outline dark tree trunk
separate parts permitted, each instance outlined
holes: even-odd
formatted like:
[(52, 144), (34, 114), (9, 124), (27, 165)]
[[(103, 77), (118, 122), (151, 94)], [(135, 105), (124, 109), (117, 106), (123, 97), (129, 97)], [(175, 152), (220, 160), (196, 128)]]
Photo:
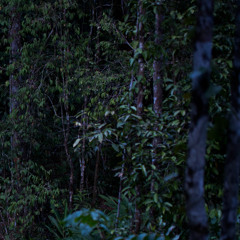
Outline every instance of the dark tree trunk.
[(118, 225), (119, 225), (120, 209), (122, 197), (122, 186), (124, 174), (125, 160), (125, 149), (122, 156), (122, 158), (123, 160), (121, 172), (119, 175), (120, 180), (119, 184), (118, 199), (117, 211), (115, 225), (115, 229), (117, 232)]
[[(68, 62), (68, 58), (66, 53), (69, 52), (69, 48), (67, 47), (68, 33), (68, 29), (65, 29), (65, 23), (63, 24), (61, 28), (61, 35), (64, 45), (62, 49), (63, 54), (61, 64), (61, 68), (65, 70), (62, 74), (63, 97), (63, 107), (61, 103), (61, 111), (62, 123), (64, 142), (64, 147), (67, 160), (70, 169), (69, 178), (69, 208), (72, 209), (73, 203), (74, 180), (74, 169), (73, 162), (69, 149), (69, 145), (68, 145), (70, 134), (70, 119), (69, 98), (69, 74), (67, 69)], [(63, 16), (63, 22), (66, 23), (66, 10), (64, 6), (62, 6)]]
[[(66, 91), (67, 86), (65, 84), (64, 89), (64, 108), (61, 103), (61, 116), (63, 132), (64, 142), (63, 141), (66, 158), (68, 159), (66, 159), (69, 165), (70, 170), (69, 177), (69, 208), (72, 209), (73, 197), (73, 189), (74, 173), (74, 169), (73, 162), (69, 151), (68, 140), (69, 142), (70, 126), (70, 119), (68, 105), (68, 97)], [(66, 119), (66, 127), (65, 124), (64, 115), (64, 111), (65, 109)]]
[[(143, 100), (144, 94), (143, 87), (143, 83), (144, 77), (145, 79), (144, 72), (145, 66), (143, 56), (141, 53), (138, 58), (138, 63), (139, 67), (137, 79), (138, 79), (137, 108), (137, 113), (140, 117), (141, 116), (143, 111)], [(139, 48), (143, 53), (144, 49), (144, 30), (143, 21), (144, 13), (143, 2), (142, 0), (138, 0), (138, 8), (137, 29), (137, 34), (139, 42)], [(139, 205), (137, 201), (136, 200), (135, 213), (134, 219), (135, 221), (135, 233), (139, 233), (141, 226), (141, 210), (138, 205)], [(140, 197), (140, 186), (139, 184), (135, 187), (136, 193), (136, 198), (139, 199)]]
[(101, 145), (99, 145), (98, 148), (97, 153), (97, 157), (95, 165), (94, 183), (93, 190), (93, 196), (92, 205), (94, 206), (96, 202), (97, 194), (97, 185), (98, 177), (99, 167), (100, 157)]
[[(83, 137), (82, 144), (82, 152), (79, 162), (80, 160), (80, 191), (83, 192), (84, 188), (85, 171), (86, 165), (86, 158), (85, 154), (86, 144), (86, 133), (87, 119), (87, 115), (85, 113), (87, 106), (87, 96), (84, 96), (84, 111), (82, 123), (82, 133)], [(80, 136), (79, 137), (80, 139)]]
[[(19, 12), (17, 11), (16, 7), (13, 7), (11, 20), (11, 24), (9, 34), (10, 40), (11, 38), (10, 51), (10, 62), (11, 64), (15, 64), (14, 69), (10, 76), (10, 105), (9, 109), (10, 113), (14, 119), (13, 120), (15, 127), (17, 124), (17, 114), (19, 110), (19, 107), (18, 94), (21, 83), (21, 78), (19, 74), (19, 71), (16, 66), (16, 63), (19, 57), (20, 57), (21, 45), (20, 31), (21, 27), (21, 16)], [(17, 130), (14, 130), (11, 139), (11, 148), (13, 153), (18, 153), (18, 157), (16, 154), (13, 154), (14, 158), (13, 162), (14, 162), (16, 170), (18, 165), (19, 155), (20, 149), (18, 149), (20, 144), (19, 134), (18, 134)]]
[(102, 0), (99, 0), (98, 3), (98, 5), (96, 9), (95, 7), (96, 19), (96, 28), (97, 26), (96, 32), (97, 36), (96, 34), (97, 43), (96, 41), (96, 47), (95, 60), (97, 64), (101, 61), (101, 57), (100, 44), (101, 39), (100, 38), (101, 26), (101, 22), (100, 24), (103, 14), (103, 4)]
[[(143, 110), (143, 87), (144, 73), (144, 69), (145, 69), (143, 56), (141, 53), (138, 59), (139, 68), (138, 75), (138, 86), (137, 105), (137, 111), (138, 115), (141, 115)], [(137, 24), (139, 43), (139, 48), (143, 53), (144, 47), (144, 29), (142, 19), (144, 15), (143, 3), (142, 0), (139, 0), (138, 3), (138, 20)]]
[[(135, 211), (134, 215), (135, 214), (134, 219), (135, 225), (135, 229), (134, 231), (137, 235), (140, 232), (142, 220), (141, 214), (141, 210), (138, 205), (139, 205), (137, 201), (136, 202)], [(139, 199), (141, 195), (140, 194), (140, 185), (138, 184), (135, 188), (136, 194), (136, 198)]]
[(205, 156), (206, 140), (208, 120), (208, 102), (207, 91), (209, 87), (210, 74), (211, 70), (212, 33), (213, 25), (213, 2), (210, 0), (198, 0), (198, 12), (196, 38), (194, 54), (194, 63), (192, 77), (192, 107), (191, 124), (188, 143), (188, 156), (186, 170), (185, 186), (186, 198), (186, 207), (190, 230), (190, 240), (201, 240), (208, 239), (208, 218), (205, 210), (204, 191), (204, 178)]
[[(155, 57), (153, 65), (154, 72), (153, 79), (153, 108), (155, 113), (159, 118), (162, 110), (162, 84), (160, 71), (161, 67), (161, 55)], [(155, 43), (156, 47), (159, 47), (161, 43), (161, 20), (160, 9), (160, 5), (157, 0), (156, 2), (156, 6), (155, 23)]]
[(236, 238), (236, 224), (237, 220), (238, 198), (239, 173), (240, 161), (240, 131), (239, 133), (240, 125), (240, 1), (237, 1), (236, 30), (235, 40), (234, 67), (234, 75), (232, 79), (231, 87), (232, 93), (232, 110), (229, 128), (228, 139), (228, 149), (226, 162), (225, 167), (224, 191), (223, 202), (223, 215), (221, 224), (222, 228), (221, 236), (220, 240), (232, 240)]
[[(17, 12), (16, 8), (14, 8), (12, 12), (11, 25), (9, 36), (11, 40), (10, 49), (11, 47), (11, 64), (14, 64), (19, 57), (20, 55), (21, 44), (20, 35), (19, 33), (21, 28), (21, 18), (20, 13)], [(11, 113), (16, 110), (18, 106), (17, 97), (20, 85), (20, 77), (16, 76), (17, 71), (15, 70), (10, 76), (10, 113)]]
[[(157, 52), (157, 57), (156, 55), (154, 60), (153, 67), (154, 71), (153, 78), (153, 109), (158, 118), (160, 117), (162, 110), (162, 83), (160, 69), (161, 71), (161, 57), (160, 53)], [(160, 8), (160, 4), (157, 0), (156, 3), (155, 24), (155, 44), (157, 48), (160, 46), (161, 42), (161, 21)], [(153, 149), (152, 164), (156, 166), (158, 162), (157, 155), (157, 150), (159, 153), (159, 150), (160, 138), (155, 137), (153, 140)], [(158, 131), (159, 129), (157, 123), (156, 123), (153, 130)], [(154, 189), (154, 181), (153, 179), (151, 186), (151, 191), (155, 190)]]

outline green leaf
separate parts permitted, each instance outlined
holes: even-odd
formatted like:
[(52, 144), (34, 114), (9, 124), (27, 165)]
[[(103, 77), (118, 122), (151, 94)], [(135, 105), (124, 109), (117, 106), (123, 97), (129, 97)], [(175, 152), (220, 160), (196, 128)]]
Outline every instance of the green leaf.
[(73, 147), (75, 147), (79, 144), (80, 140), (79, 138), (74, 142)]
[(57, 222), (57, 220), (51, 216), (49, 216), (49, 218), (51, 222), (58, 230), (61, 235), (64, 236), (64, 234), (61, 227), (59, 222)]
[(138, 41), (133, 41), (132, 44), (131, 44), (133, 49), (136, 49), (139, 43)]
[(148, 56), (148, 52), (146, 51), (144, 51), (142, 55), (143, 55), (144, 60), (146, 61)]
[(147, 234), (145, 233), (140, 234), (137, 238), (137, 240), (144, 240), (147, 236)]
[(121, 121), (117, 123), (117, 128), (122, 128), (122, 127), (124, 124), (124, 122), (121, 122)]
[(132, 58), (130, 60), (130, 66), (133, 66), (133, 64), (135, 60), (136, 59)]
[(234, 67), (233, 66), (233, 64), (231, 60), (228, 60), (227, 63), (230, 68)]
[(144, 175), (147, 176), (147, 172), (145, 166), (143, 165), (141, 165), (141, 168)]
[(119, 146), (113, 143), (112, 144), (113, 149), (117, 152), (119, 152)]
[(105, 113), (105, 117), (109, 115), (110, 113), (110, 111), (106, 111)]
[(98, 135), (98, 139), (101, 144), (103, 141), (103, 134), (101, 133), (99, 134)]
[(98, 128), (99, 129), (100, 129), (106, 125), (106, 123), (101, 124)]

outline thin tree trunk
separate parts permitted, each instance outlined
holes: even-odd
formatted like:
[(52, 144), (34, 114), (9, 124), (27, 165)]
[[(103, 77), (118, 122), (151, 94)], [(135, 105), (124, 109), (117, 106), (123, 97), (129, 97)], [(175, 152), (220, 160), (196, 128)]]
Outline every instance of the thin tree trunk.
[[(64, 140), (64, 148), (67, 160), (68, 163), (70, 168), (69, 181), (69, 208), (72, 209), (73, 197), (73, 180), (74, 176), (73, 175), (74, 171), (73, 164), (71, 156), (69, 152), (68, 142), (70, 130), (70, 124), (68, 110), (67, 106), (64, 102), (64, 110), (66, 111), (66, 115), (67, 125), (65, 128), (64, 117), (63, 107), (61, 103), (61, 116), (63, 132)], [(64, 92), (65, 97), (64, 101), (67, 101), (65, 93)]]
[(86, 166), (85, 155), (85, 147), (86, 143), (85, 136), (85, 130), (82, 131), (84, 132), (83, 135), (84, 133), (83, 138), (83, 143), (82, 150), (81, 163), (80, 168), (81, 166), (81, 172), (80, 187), (80, 192), (83, 192), (84, 188), (85, 171)]
[(97, 185), (98, 175), (99, 167), (100, 157), (100, 153), (101, 145), (99, 145), (97, 153), (97, 157), (95, 167), (94, 181), (93, 192), (93, 198), (92, 205), (94, 206), (96, 202), (97, 192)]
[[(153, 79), (153, 107), (155, 114), (159, 117), (160, 117), (162, 110), (162, 83), (160, 71), (161, 67), (161, 55), (155, 57), (153, 65), (154, 72)], [(156, 2), (156, 6), (155, 23), (155, 43), (156, 47), (159, 47), (161, 43), (161, 20), (160, 9), (160, 5), (157, 0)]]
[(72, 209), (73, 197), (73, 185), (74, 171), (73, 162), (70, 153), (69, 154), (68, 142), (70, 130), (70, 119), (68, 105), (68, 100), (66, 96), (65, 102), (66, 100), (65, 107), (66, 117), (67, 123), (64, 142), (65, 151), (67, 158), (67, 160), (69, 164), (70, 169), (69, 184), (69, 208)]
[[(64, 138), (64, 147), (67, 160), (70, 169), (69, 180), (69, 208), (72, 209), (73, 199), (73, 190), (74, 174), (74, 170), (72, 158), (69, 151), (68, 140), (69, 142), (70, 128), (70, 118), (69, 105), (69, 101), (68, 78), (68, 74), (67, 70), (64, 70), (66, 71), (62, 73), (63, 95), (64, 103), (63, 101), (64, 112), (63, 114), (62, 104), (61, 107), (62, 123)], [(66, 45), (66, 43), (67, 35), (68, 31), (62, 27), (61, 31), (61, 35), (64, 43), (62, 61), (62, 69), (66, 69), (67, 69), (67, 65), (68, 61), (66, 53), (70, 51)], [(66, 21), (66, 10), (63, 6), (63, 19), (65, 23)], [(64, 122), (64, 114), (65, 112), (65, 121)], [(65, 126), (65, 122), (66, 121), (66, 128)]]
[(118, 223), (119, 225), (120, 210), (122, 195), (122, 184), (124, 172), (125, 160), (125, 150), (124, 150), (122, 158), (123, 160), (121, 172), (119, 178), (120, 176), (119, 188), (118, 197), (118, 201), (117, 212), (116, 216), (115, 229), (117, 233)]
[[(153, 67), (154, 71), (153, 78), (153, 109), (157, 117), (159, 118), (161, 114), (162, 110), (162, 83), (160, 71), (161, 67), (161, 56), (158, 52), (159, 55), (156, 56), (154, 60)], [(161, 43), (161, 21), (160, 8), (160, 4), (157, 0), (156, 3), (155, 24), (155, 43), (156, 47), (159, 47)], [(152, 165), (157, 165), (157, 149), (159, 153), (159, 149), (158, 145), (160, 144), (160, 139), (156, 137), (153, 140), (153, 150)], [(155, 132), (156, 131), (160, 131), (159, 130), (157, 123), (156, 123), (154, 127)], [(151, 191), (154, 191), (154, 179), (151, 184)]]
[(208, 218), (205, 210), (204, 191), (204, 178), (205, 156), (206, 140), (208, 120), (208, 101), (207, 92), (209, 85), (211, 66), (212, 37), (213, 21), (213, 2), (210, 0), (198, 0), (198, 12), (196, 38), (194, 56), (194, 63), (192, 77), (192, 109), (191, 124), (188, 143), (188, 157), (187, 161), (185, 182), (186, 202), (186, 207), (190, 230), (190, 240), (203, 240), (208, 239)]
[[(9, 33), (9, 36), (11, 40), (10, 49), (11, 49), (10, 56), (10, 62), (11, 64), (15, 64), (21, 53), (20, 53), (22, 45), (21, 44), (20, 32), (21, 26), (21, 16), (19, 12), (17, 11), (16, 7), (13, 7), (11, 21), (11, 25)], [(19, 107), (18, 97), (17, 97), (19, 90), (21, 81), (21, 77), (18, 74), (19, 70), (15, 69), (14, 70), (10, 76), (10, 90), (9, 88), (10, 94), (10, 105), (9, 110), (10, 114), (16, 113), (18, 111)], [(18, 149), (19, 145), (19, 141), (20, 141), (18, 132), (15, 129), (11, 137), (11, 147), (12, 153), (21, 151)], [(15, 165), (16, 170), (18, 167), (18, 156), (15, 154), (13, 154), (14, 159), (12, 165)], [(17, 117), (13, 115), (14, 121), (14, 125), (17, 125)]]
[(125, 10), (125, 6), (123, 5), (125, 5), (124, 0), (121, 0), (121, 6), (123, 16), (125, 13), (124, 8)]
[[(138, 115), (141, 115), (143, 110), (143, 81), (145, 76), (144, 75), (144, 70), (145, 68), (143, 56), (141, 53), (138, 59), (139, 70), (138, 73), (138, 86), (137, 105), (137, 111)], [(143, 23), (142, 19), (144, 15), (143, 3), (142, 0), (139, 0), (138, 3), (138, 24), (137, 28), (138, 28), (139, 47), (140, 51), (144, 52), (144, 30)]]
[(240, 131), (239, 133), (240, 125), (240, 1), (237, 1), (236, 29), (235, 41), (234, 66), (234, 70), (235, 70), (231, 85), (232, 95), (232, 110), (230, 122), (229, 126), (228, 141), (228, 149), (226, 162), (225, 167), (224, 189), (223, 204), (223, 215), (221, 225), (222, 229), (221, 236), (220, 240), (232, 240), (236, 238), (236, 224), (237, 220), (238, 198), (239, 175), (240, 159)]
[[(143, 111), (143, 101), (144, 93), (143, 88), (144, 72), (145, 68), (143, 56), (144, 55), (140, 54), (138, 60), (139, 69), (137, 79), (138, 77), (138, 85), (137, 106), (137, 113), (140, 117), (141, 116)], [(142, 52), (143, 54), (144, 48), (144, 30), (143, 21), (144, 11), (143, 4), (142, 0), (138, 0), (138, 12), (137, 27), (137, 31), (139, 42), (139, 48)], [(137, 201), (136, 200), (135, 213), (135, 217), (134, 215), (135, 223), (135, 233), (139, 233), (141, 226), (141, 211), (138, 205)], [(135, 187), (136, 193), (136, 199), (140, 199), (140, 188), (139, 184)]]
[(80, 181), (80, 191), (83, 192), (84, 188), (85, 171), (86, 166), (85, 155), (86, 141), (85, 136), (86, 138), (86, 117), (87, 117), (85, 113), (85, 112), (87, 105), (87, 96), (85, 96), (84, 99), (84, 109), (83, 120), (82, 125), (83, 123), (83, 128), (82, 135), (83, 133), (82, 149), (82, 153), (80, 163), (81, 178)]
[[(142, 221), (141, 216), (141, 210), (138, 205), (137, 201), (136, 200), (135, 213), (134, 219), (135, 225), (135, 230), (134, 230), (137, 235), (140, 231)], [(140, 190), (139, 183), (135, 188), (136, 194), (136, 198), (139, 199), (140, 197)]]
[[(21, 19), (20, 12), (19, 14), (14, 6), (12, 13), (11, 23), (11, 27), (9, 32), (9, 36), (11, 40), (10, 49), (11, 49), (10, 64), (14, 64), (20, 55), (21, 44), (20, 35), (19, 33), (21, 28)], [(20, 81), (20, 76), (16, 77), (16, 71), (14, 71), (10, 76), (10, 113), (12, 113), (17, 108), (18, 104), (16, 97), (18, 93), (19, 89)]]
[(99, 0), (99, 5), (97, 10), (96, 11), (96, 19), (97, 25), (96, 23), (97, 29), (96, 28), (97, 33), (97, 37), (96, 35), (97, 42), (96, 47), (97, 47), (95, 56), (97, 65), (100, 61), (100, 35), (101, 27), (101, 23), (100, 23), (102, 18), (103, 12), (102, 0)]

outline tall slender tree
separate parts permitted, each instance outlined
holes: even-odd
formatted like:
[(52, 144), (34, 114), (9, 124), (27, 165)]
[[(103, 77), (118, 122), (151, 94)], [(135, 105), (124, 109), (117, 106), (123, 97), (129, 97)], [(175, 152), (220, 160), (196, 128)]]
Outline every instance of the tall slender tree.
[[(153, 67), (154, 71), (153, 80), (153, 107), (154, 111), (159, 118), (162, 110), (162, 84), (160, 71), (161, 69), (161, 55), (158, 53), (154, 60)], [(155, 23), (155, 43), (156, 47), (159, 47), (161, 43), (161, 14), (160, 12), (161, 8), (161, 4), (159, 0), (156, 0), (156, 4)]]
[(137, 105), (137, 111), (138, 115), (141, 115), (142, 114), (143, 106), (143, 88), (144, 70), (145, 68), (143, 56), (142, 54), (144, 50), (144, 28), (143, 23), (144, 11), (143, 2), (144, 1), (140, 0), (138, 2), (138, 11), (137, 30), (138, 38), (139, 42), (139, 46), (140, 54), (138, 60), (139, 69), (138, 72), (138, 79), (139, 83), (138, 86)]
[[(160, 117), (162, 110), (162, 83), (160, 69), (161, 71), (161, 56), (158, 51), (153, 63), (153, 68), (154, 72), (153, 77), (153, 109), (158, 118)], [(161, 43), (161, 12), (160, 14), (161, 6), (161, 2), (158, 0), (155, 1), (156, 6), (155, 19), (155, 44), (157, 48), (159, 48)], [(157, 158), (156, 160), (157, 150), (158, 146), (160, 142), (159, 138), (155, 137), (153, 140), (153, 151), (152, 164), (155, 165), (157, 164)], [(152, 192), (154, 189), (154, 181), (152, 181), (151, 188)], [(157, 125), (155, 125), (155, 131), (158, 131), (159, 129)]]
[[(11, 17), (11, 21), (9, 33), (10, 43), (10, 63), (13, 64), (13, 70), (10, 76), (9, 83), (10, 81), (10, 106), (9, 110), (13, 117), (13, 122), (16, 127), (16, 122), (17, 118), (16, 113), (18, 112), (19, 106), (18, 96), (20, 85), (21, 87), (21, 77), (18, 70), (17, 65), (17, 61), (19, 58), (21, 54), (21, 39), (20, 35), (21, 25), (21, 14), (17, 6), (12, 6)], [(18, 133), (15, 129), (12, 134), (11, 141), (11, 148), (13, 153), (18, 152), (17, 149), (19, 145), (20, 138)], [(14, 153), (14, 159), (15, 167), (17, 167), (18, 162), (18, 158)]]
[(186, 202), (186, 207), (190, 230), (190, 240), (200, 240), (208, 239), (208, 218), (205, 210), (204, 191), (204, 178), (205, 156), (206, 141), (208, 120), (208, 100), (207, 91), (209, 86), (211, 67), (212, 38), (213, 24), (213, 0), (198, 0), (198, 11), (196, 33), (192, 79), (192, 101), (191, 124), (188, 142), (188, 157), (187, 161), (185, 182)]
[(70, 169), (69, 178), (69, 206), (71, 210), (72, 208), (73, 201), (74, 181), (74, 167), (72, 157), (69, 150), (70, 125), (70, 119), (69, 98), (69, 76), (68, 67), (67, 67), (69, 59), (68, 58), (69, 49), (67, 45), (68, 35), (68, 29), (65, 28), (67, 20), (66, 19), (66, 14), (67, 8), (62, 2), (62, 12), (64, 24), (61, 27), (61, 35), (63, 43), (62, 54), (61, 68), (64, 69), (61, 75), (62, 79), (63, 93), (63, 104), (61, 104), (61, 115), (63, 132), (64, 140), (64, 147), (67, 160)]
[[(144, 50), (144, 27), (143, 23), (144, 13), (143, 1), (142, 0), (138, 0), (138, 10), (137, 15), (138, 13), (137, 22), (137, 35), (139, 43), (139, 47), (140, 53), (138, 59), (138, 73), (137, 77), (138, 81), (137, 104), (137, 113), (140, 117), (141, 116), (143, 111), (143, 100), (144, 96), (143, 81), (145, 76), (144, 75), (145, 66), (143, 56), (142, 54)], [(137, 234), (140, 230), (141, 224), (141, 211), (139, 207), (137, 202), (136, 201), (135, 212), (135, 231)], [(135, 188), (137, 197), (139, 198), (140, 196), (140, 187), (138, 184)]]
[(223, 206), (223, 215), (221, 224), (222, 228), (221, 236), (220, 240), (235, 239), (236, 237), (236, 222), (237, 218), (238, 198), (239, 173), (240, 161), (240, 131), (239, 133), (240, 125), (240, 0), (236, 1), (237, 5), (236, 24), (235, 43), (234, 62), (233, 60), (234, 68), (234, 75), (232, 79), (231, 85), (232, 95), (231, 102), (232, 100), (232, 110), (229, 127), (228, 140), (228, 149), (226, 162), (225, 167), (224, 189)]
[[(84, 113), (82, 117), (82, 134), (83, 138), (82, 143), (82, 151), (81, 155), (79, 159), (80, 167), (80, 192), (83, 192), (84, 188), (85, 178), (86, 158), (85, 154), (86, 144), (86, 133), (87, 117), (86, 113), (87, 103), (88, 99), (86, 94), (84, 97)], [(79, 137), (80, 139), (80, 135), (79, 133)]]

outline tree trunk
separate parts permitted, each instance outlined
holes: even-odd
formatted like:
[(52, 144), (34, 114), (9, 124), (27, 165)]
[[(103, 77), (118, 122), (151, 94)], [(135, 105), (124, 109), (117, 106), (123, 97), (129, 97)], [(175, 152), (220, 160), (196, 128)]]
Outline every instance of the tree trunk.
[(92, 205), (94, 206), (96, 202), (97, 192), (97, 187), (98, 173), (99, 169), (100, 155), (101, 145), (99, 145), (98, 148), (97, 153), (97, 157), (95, 167), (94, 181), (93, 192), (93, 198)]
[(83, 192), (84, 188), (85, 171), (86, 165), (85, 155), (86, 143), (86, 135), (87, 115), (85, 113), (87, 105), (87, 96), (85, 96), (84, 99), (84, 111), (82, 124), (83, 128), (82, 132), (83, 136), (82, 145), (82, 153), (80, 159), (80, 171), (81, 175), (80, 180), (80, 191)]
[[(67, 47), (68, 29), (65, 29), (66, 19), (66, 10), (64, 6), (62, 6), (63, 14), (63, 20), (65, 24), (61, 27), (61, 35), (64, 45), (62, 49), (63, 53), (61, 64), (61, 68), (65, 70), (62, 73), (63, 98), (63, 108), (61, 103), (61, 106), (62, 124), (64, 140), (64, 147), (67, 160), (70, 169), (69, 178), (69, 208), (72, 209), (73, 201), (74, 176), (74, 168), (72, 158), (70, 154), (68, 143), (70, 134), (70, 120), (69, 99), (69, 90), (68, 86), (69, 80), (69, 76), (67, 64), (68, 64), (68, 59), (67, 52), (69, 52), (69, 48)], [(64, 116), (65, 114), (65, 118), (64, 120)]]
[(186, 202), (186, 207), (190, 230), (190, 240), (200, 240), (208, 239), (208, 218), (205, 210), (204, 191), (204, 178), (205, 156), (206, 140), (208, 120), (208, 102), (207, 91), (209, 87), (210, 74), (211, 70), (212, 33), (213, 25), (213, 2), (210, 0), (198, 0), (198, 12), (196, 38), (194, 56), (194, 63), (192, 77), (192, 107), (191, 124), (188, 143), (188, 157), (187, 161), (185, 182)]
[[(153, 65), (154, 72), (153, 79), (153, 108), (155, 113), (159, 118), (162, 110), (162, 84), (160, 72), (161, 64), (161, 55), (155, 57)], [(155, 43), (156, 47), (159, 47), (161, 43), (161, 21), (160, 8), (160, 4), (157, 0), (156, 2), (156, 6), (155, 23)]]
[[(144, 55), (140, 54), (138, 59), (138, 63), (139, 67), (137, 79), (138, 81), (138, 85), (137, 106), (137, 113), (140, 117), (141, 116), (143, 111), (143, 98), (144, 96), (143, 89), (144, 71), (145, 68), (143, 56)], [(142, 19), (144, 15), (143, 3), (142, 0), (138, 0), (138, 12), (137, 27), (137, 31), (139, 42), (139, 48), (142, 53), (143, 53), (144, 47), (144, 30), (143, 23)], [(139, 205), (137, 201), (136, 200), (135, 213), (135, 217), (134, 215), (135, 223), (135, 233), (139, 233), (141, 225), (141, 211), (138, 205)], [(140, 188), (139, 184), (135, 187), (136, 193), (136, 198), (139, 199), (140, 197)]]
[(96, 16), (96, 28), (97, 26), (96, 32), (97, 36), (96, 37), (97, 41), (96, 43), (96, 47), (95, 60), (97, 64), (100, 62), (101, 58), (100, 53), (101, 53), (100, 48), (100, 38), (101, 26), (101, 22), (100, 24), (103, 14), (103, 4), (102, 0), (97, 1), (99, 2), (98, 4), (98, 8), (95, 8)]
[[(69, 164), (70, 171), (69, 176), (69, 208), (72, 209), (73, 197), (73, 187), (74, 171), (73, 162), (70, 154), (69, 151), (68, 143), (70, 131), (70, 122), (68, 108), (68, 104), (67, 102), (68, 100), (66, 92), (64, 92), (64, 101), (67, 101), (64, 103), (64, 110), (63, 109), (62, 103), (61, 106), (61, 116), (63, 132), (64, 142), (63, 141), (64, 147), (64, 148), (68, 164)], [(65, 128), (64, 117), (64, 111), (65, 110), (67, 124)], [(66, 90), (67, 89), (63, 90), (66, 91)]]
[[(141, 115), (143, 110), (143, 87), (144, 73), (144, 69), (145, 69), (143, 56), (144, 55), (140, 54), (138, 60), (139, 67), (138, 76), (138, 86), (137, 105), (137, 111), (138, 115)], [(139, 0), (138, 3), (138, 21), (137, 23), (139, 43), (139, 48), (143, 53), (144, 47), (144, 31), (142, 19), (144, 15), (143, 3), (142, 0)]]
[(123, 160), (121, 172), (119, 176), (120, 178), (119, 184), (118, 199), (117, 211), (115, 225), (115, 231), (117, 232), (118, 225), (119, 225), (120, 209), (122, 197), (122, 185), (124, 173), (125, 161), (125, 151), (124, 149), (122, 158)]
[[(154, 60), (153, 67), (154, 71), (153, 78), (153, 109), (157, 117), (159, 118), (161, 114), (162, 110), (162, 83), (160, 71), (161, 67), (161, 57), (160, 53), (157, 52), (157, 57), (156, 55)], [(160, 46), (161, 42), (161, 21), (160, 8), (160, 4), (157, 0), (156, 3), (155, 24), (155, 44), (157, 48)], [(157, 149), (159, 153), (159, 149), (158, 145), (160, 144), (160, 139), (156, 137), (153, 140), (153, 148), (152, 165), (157, 165)], [(154, 179), (151, 184), (151, 191), (154, 191)], [(156, 123), (153, 130), (158, 131), (159, 129), (157, 123)]]
[[(13, 7), (11, 21), (11, 28), (10, 26), (9, 36), (11, 40), (10, 49), (10, 63), (15, 65), (13, 71), (10, 76), (10, 90), (9, 88), (10, 94), (10, 104), (9, 111), (13, 118), (14, 127), (14, 129), (17, 124), (17, 116), (14, 114), (17, 114), (19, 107), (18, 94), (21, 82), (21, 77), (17, 74), (19, 74), (19, 72), (16, 68), (16, 62), (20, 56), (21, 46), (20, 32), (21, 26), (21, 16), (19, 12), (17, 11), (16, 7)], [(18, 153), (19, 155), (20, 149), (18, 149), (20, 140), (19, 137), (17, 130), (13, 130), (13, 133), (11, 137), (11, 147), (13, 155), (13, 164), (17, 170), (17, 168), (19, 157), (18, 155), (13, 153)]]
[(225, 167), (224, 192), (223, 201), (223, 215), (221, 225), (222, 229), (221, 236), (220, 240), (232, 240), (236, 238), (236, 224), (237, 220), (238, 198), (239, 173), (240, 161), (240, 131), (239, 133), (240, 125), (240, 1), (237, 1), (237, 5), (236, 26), (235, 45), (234, 62), (233, 60), (234, 68), (234, 75), (232, 79), (231, 87), (232, 93), (232, 110), (229, 128), (228, 137), (228, 142), (227, 157)]

